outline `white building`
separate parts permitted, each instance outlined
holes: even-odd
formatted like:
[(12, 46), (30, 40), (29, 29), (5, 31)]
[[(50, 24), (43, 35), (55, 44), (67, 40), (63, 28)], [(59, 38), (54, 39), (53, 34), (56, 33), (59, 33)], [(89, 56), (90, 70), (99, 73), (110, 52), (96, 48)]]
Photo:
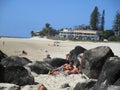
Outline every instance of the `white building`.
[(71, 30), (63, 29), (63, 30), (59, 32), (59, 37), (63, 38), (74, 39), (87, 40), (99, 40), (99, 36), (97, 31), (89, 30)]

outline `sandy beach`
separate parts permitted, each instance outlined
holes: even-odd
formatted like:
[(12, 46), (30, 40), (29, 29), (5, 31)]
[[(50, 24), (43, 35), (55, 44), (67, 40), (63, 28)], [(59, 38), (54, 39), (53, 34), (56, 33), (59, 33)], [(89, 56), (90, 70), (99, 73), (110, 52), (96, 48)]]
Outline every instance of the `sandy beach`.
[[(44, 38), (39, 38), (35, 37), (33, 38), (0, 38), (0, 50), (1, 50), (6, 54), (9, 56), (17, 56), (15, 55), (22, 57), (26, 57), (32, 61), (42, 61), (44, 57), (45, 58), (48, 53), (50, 54), (52, 58), (58, 57), (61, 58), (65, 58), (65, 55), (70, 51), (76, 47), (74, 46), (81, 46), (87, 49), (96, 48), (94, 47), (101, 46), (109, 46), (111, 48), (115, 55), (120, 56), (120, 43), (106, 42), (82, 42), (64, 41), (58, 41), (60, 42), (59, 46), (54, 46), (54, 42), (57, 40), (52, 40)], [(79, 74), (76, 76), (65, 76), (61, 75), (55, 76), (45, 75), (41, 75), (33, 74), (36, 82), (43, 83), (48, 89), (49, 90), (73, 90), (73, 89), (78, 82), (82, 82), (86, 80), (84, 79), (80, 78), (83, 76), (80, 74)], [(21, 89), (22, 90), (37, 90), (38, 85), (33, 85), (35, 86), (26, 86)], [(70, 87), (70, 88), (61, 89), (61, 86), (66, 83), (69, 83)], [(25, 55), (21, 54), (22, 50), (23, 50), (27, 52), (27, 55)]]
[[(109, 46), (111, 48), (115, 55), (120, 56), (120, 43), (106, 42), (81, 42), (65, 41), (58, 41), (60, 42), (59, 46), (55, 46), (53, 45), (56, 40), (52, 40), (44, 38), (39, 38), (36, 37), (32, 38), (25, 38), (27, 39), (23, 38), (1, 38), (0, 41), (0, 50), (1, 50), (9, 56), (14, 55), (25, 57), (26, 57), (33, 61), (40, 61), (44, 59), (42, 58), (45, 58), (48, 53), (50, 54), (52, 58), (58, 57), (63, 58), (65, 58), (65, 55), (70, 51), (76, 47), (74, 46), (78, 46), (79, 45), (87, 49), (96, 48), (94, 47), (101, 46)], [(22, 50), (25, 50), (27, 53), (27, 55), (21, 55)]]

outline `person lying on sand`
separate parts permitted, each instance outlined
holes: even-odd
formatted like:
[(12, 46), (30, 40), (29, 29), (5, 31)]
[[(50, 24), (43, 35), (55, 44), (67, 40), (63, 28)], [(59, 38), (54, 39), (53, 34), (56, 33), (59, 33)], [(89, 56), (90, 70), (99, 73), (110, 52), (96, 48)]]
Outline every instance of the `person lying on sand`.
[(53, 70), (48, 73), (49, 75), (53, 75), (60, 74), (61, 73), (66, 75), (73, 74), (77, 74), (82, 73), (78, 71), (80, 71), (79, 68), (79, 64), (78, 66), (74, 66), (73, 68), (73, 62), (69, 62), (69, 64), (65, 64), (58, 68)]
[(67, 63), (63, 65), (62, 66), (52, 70), (51, 72), (50, 70), (48, 74), (52, 74), (53, 75), (61, 73), (64, 73), (65, 70), (69, 70), (73, 68), (73, 62), (68, 62), (70, 63)]
[(78, 74), (82, 72), (79, 70), (79, 65), (78, 65), (76, 66), (75, 66), (72, 68), (68, 70), (66, 70), (65, 69), (64, 74), (68, 75), (73, 74)]

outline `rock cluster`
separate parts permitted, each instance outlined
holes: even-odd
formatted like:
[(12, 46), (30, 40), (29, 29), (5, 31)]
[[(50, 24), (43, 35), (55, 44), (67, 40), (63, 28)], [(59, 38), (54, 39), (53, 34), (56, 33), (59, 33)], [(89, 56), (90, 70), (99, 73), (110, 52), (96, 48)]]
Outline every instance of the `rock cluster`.
[[(83, 53), (82, 61), (83, 63), (83, 68), (82, 72), (87, 75), (87, 77), (90, 79), (87, 79), (83, 82), (78, 82), (74, 88), (72, 89), (75, 90), (120, 90), (120, 57), (114, 55), (114, 54), (110, 47), (106, 46), (101, 46), (87, 50), (84, 48), (80, 46), (76, 46), (73, 50), (70, 51), (70, 55), (69, 59), (74, 62), (74, 65), (76, 65), (80, 62), (77, 60), (77, 56), (82, 53)], [(29, 85), (35, 85), (39, 83), (40, 82), (35, 82), (35, 76), (32, 74), (33, 72), (37, 74), (48, 74), (49, 70), (51, 70), (64, 64), (69, 62), (65, 59), (61, 58), (45, 59), (42, 61), (37, 61), (33, 62), (30, 60), (24, 57), (12, 56), (8, 56), (1, 51), (0, 52), (0, 90), (6, 90), (6, 88), (10, 88), (7, 90), (13, 90), (14, 87), (14, 90), (25, 90), (21, 88), (21, 87)], [(66, 83), (61, 86), (63, 88), (70, 87), (69, 83), (66, 84)], [(11, 86), (12, 87), (5, 87), (6, 83), (7, 84), (9, 83), (9, 85), (7, 86)], [(49, 90), (49, 88), (47, 89)]]

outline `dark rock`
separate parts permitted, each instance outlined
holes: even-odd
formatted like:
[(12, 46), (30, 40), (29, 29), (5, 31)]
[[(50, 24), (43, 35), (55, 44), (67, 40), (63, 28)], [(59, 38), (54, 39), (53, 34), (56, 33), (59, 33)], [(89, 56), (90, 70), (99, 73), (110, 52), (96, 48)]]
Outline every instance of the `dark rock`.
[(68, 63), (68, 60), (60, 58), (53, 58), (53, 60), (52, 58), (50, 62), (48, 62), (51, 66), (57, 68), (55, 67), (59, 67), (66, 63)]
[(97, 79), (98, 78), (102, 68), (105, 62), (109, 57), (113, 57), (114, 55), (114, 54), (110, 48), (106, 46), (101, 46), (85, 51), (83, 55), (83, 68), (85, 68), (89, 70), (88, 74), (87, 72), (86, 74), (87, 74), (89, 78)]
[(0, 83), (3, 82), (4, 82), (4, 75), (5, 67), (4, 69), (3, 65), (0, 64)]
[(47, 63), (50, 63), (52, 59), (48, 58), (44, 58), (43, 61)]
[(23, 66), (29, 63), (31, 63), (33, 62), (28, 59), (24, 57), (12, 56), (5, 58), (1, 60), (1, 64), (6, 67), (11, 66)]
[(95, 84), (94, 89), (95, 90), (101, 90), (99, 89), (102, 85), (106, 85), (104, 86), (107, 87), (110, 85), (116, 85), (120, 86), (120, 67), (119, 69), (120, 65), (120, 58), (118, 57), (112, 57), (108, 59), (105, 63), (102, 70), (100, 75), (98, 79), (98, 82)]
[(77, 83), (73, 90), (92, 90), (93, 87), (96, 82), (97, 81), (92, 79), (90, 80), (86, 80), (86, 82), (81, 82)]
[(26, 66), (30, 68), (30, 70), (38, 74), (48, 74), (49, 70), (52, 70), (54, 68), (48, 63), (40, 61), (35, 61), (37, 62), (34, 62), (30, 64), (26, 65)]
[(10, 83), (22, 86), (25, 85), (29, 85), (27, 84), (31, 85), (34, 84), (34, 78), (31, 74), (31, 73), (27, 71), (24, 67), (20, 66), (8, 66), (10, 67), (6, 67), (5, 70), (4, 79), (5, 83)]
[(75, 67), (76, 66), (80, 63), (79, 62), (77, 58), (78, 55), (85, 52), (86, 50), (86, 49), (80, 46), (76, 46), (73, 50), (70, 51), (70, 55), (69, 60), (74, 62)]
[(0, 63), (2, 59), (7, 57), (7, 55), (0, 50)]
[(103, 84), (98, 87), (100, 88), (95, 89), (91, 89), (94, 90), (120, 90), (120, 86), (111, 85), (107, 85)]
[(116, 86), (110, 85), (109, 88), (108, 86), (106, 90), (120, 90), (120, 86)]
[(120, 78), (113, 84), (119, 86), (120, 86)]

